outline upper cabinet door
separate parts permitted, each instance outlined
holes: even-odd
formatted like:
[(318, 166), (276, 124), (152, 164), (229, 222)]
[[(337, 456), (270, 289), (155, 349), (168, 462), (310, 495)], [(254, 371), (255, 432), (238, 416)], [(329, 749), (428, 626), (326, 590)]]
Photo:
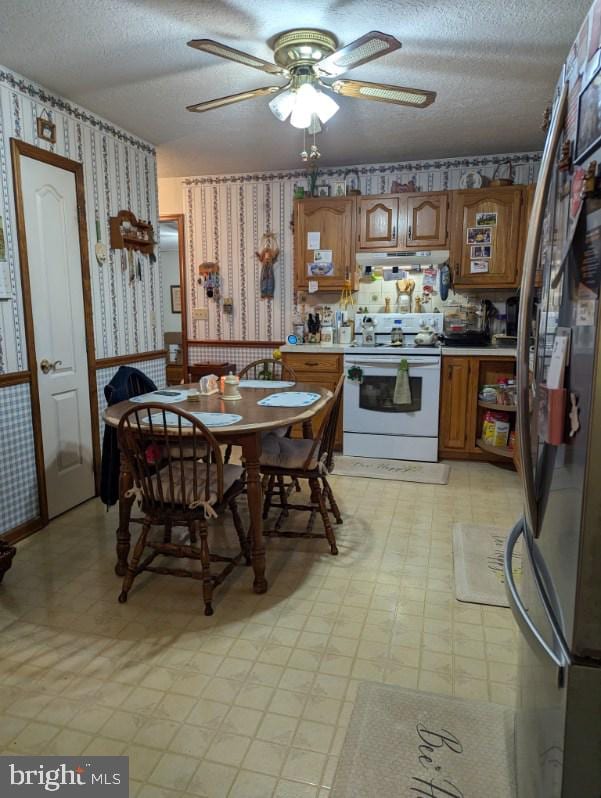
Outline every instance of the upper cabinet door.
[(444, 248), (447, 243), (447, 218), (448, 196), (447, 192), (430, 192), (426, 194), (409, 195), (405, 198), (406, 206), (406, 222), (405, 227), (406, 235), (405, 248), (418, 250), (432, 248)]
[(358, 249), (370, 251), (381, 249), (393, 249), (397, 247), (398, 237), (398, 220), (399, 202), (398, 198), (384, 197), (380, 198), (366, 197), (358, 200), (359, 234)]
[[(354, 196), (335, 198), (314, 198), (295, 201), (295, 288), (300, 289), (307, 289), (309, 279), (316, 280), (320, 291), (339, 290), (343, 288), (346, 279), (350, 279), (354, 288), (356, 271), (355, 262), (355, 216), (356, 210)], [(332, 270), (328, 269), (327, 263), (323, 261), (316, 262), (316, 250), (331, 250)]]
[(451, 235), (451, 262), (454, 284), (458, 286), (512, 288), (518, 285), (521, 269), (520, 226), (523, 197), (523, 187), (507, 187), (453, 192)]

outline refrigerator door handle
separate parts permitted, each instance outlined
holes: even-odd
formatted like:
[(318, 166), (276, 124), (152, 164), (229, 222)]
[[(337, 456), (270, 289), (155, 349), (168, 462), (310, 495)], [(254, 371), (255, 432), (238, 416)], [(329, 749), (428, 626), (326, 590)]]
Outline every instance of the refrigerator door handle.
[(517, 409), (517, 426), (520, 456), (522, 464), (522, 483), (524, 496), (526, 524), (533, 535), (537, 537), (537, 507), (532, 453), (529, 437), (529, 345), (532, 296), (545, 210), (545, 205), (555, 163), (555, 155), (560, 139), (567, 111), (568, 83), (564, 82), (553, 116), (545, 145), (537, 184), (534, 195), (525, 249), (520, 294), (521, 299), (518, 323), (518, 335), (516, 359), (518, 392)]
[[(524, 635), (529, 641), (533, 641), (561, 671), (559, 681), (563, 683), (563, 669), (570, 664), (570, 657), (563, 644), (561, 637), (557, 632), (546, 602), (541, 595), (542, 603), (560, 650), (558, 654), (548, 644), (531, 619), (519, 595), (513, 575), (512, 566), (512, 559), (515, 546), (519, 539), (524, 533), (524, 519), (520, 519), (511, 532), (507, 540), (504, 555), (503, 567), (505, 580), (506, 595), (515, 619)], [(529, 552), (525, 551), (523, 556), (529, 556)], [(523, 546), (527, 546), (526, 540)]]

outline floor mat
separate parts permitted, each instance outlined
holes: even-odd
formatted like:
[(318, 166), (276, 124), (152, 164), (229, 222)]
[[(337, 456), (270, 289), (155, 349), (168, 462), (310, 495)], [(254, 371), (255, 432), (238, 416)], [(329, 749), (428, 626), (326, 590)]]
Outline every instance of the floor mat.
[(453, 798), (511, 798), (515, 795), (513, 758), (514, 744), (514, 716), (512, 710), (498, 705), (438, 695), (382, 684), (363, 682), (360, 686), (341, 754), (330, 798), (397, 798), (401, 796)]
[[(506, 599), (503, 566), (503, 553), (509, 530), (497, 527), (471, 523), (457, 523), (453, 529), (453, 550), (454, 560), (455, 594), (458, 601), (505, 607), (509, 606)], [(513, 571), (518, 581), (521, 574), (521, 550), (516, 546), (513, 562)]]
[(333, 475), (404, 481), (432, 484), (447, 484), (449, 479), (450, 466), (442, 463), (431, 463), (386, 459), (369, 458), (345, 456), (335, 456)]

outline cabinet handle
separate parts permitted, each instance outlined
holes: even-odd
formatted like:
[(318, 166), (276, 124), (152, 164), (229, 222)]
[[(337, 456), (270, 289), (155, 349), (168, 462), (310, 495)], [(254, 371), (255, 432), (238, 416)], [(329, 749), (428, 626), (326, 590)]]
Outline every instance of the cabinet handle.
[(456, 263), (454, 269), (455, 276), (459, 276), (459, 264)]
[(396, 226), (393, 226), (392, 230), (392, 234), (391, 238), (394, 239), (396, 238)]
[(448, 367), (448, 380), (450, 381), (452, 378), (452, 367), (450, 364)]
[(319, 365), (319, 362), (309, 361), (305, 361), (304, 365), (306, 366), (315, 367)]
[(411, 225), (409, 225), (408, 230), (408, 239), (409, 241), (412, 240), (412, 229)]

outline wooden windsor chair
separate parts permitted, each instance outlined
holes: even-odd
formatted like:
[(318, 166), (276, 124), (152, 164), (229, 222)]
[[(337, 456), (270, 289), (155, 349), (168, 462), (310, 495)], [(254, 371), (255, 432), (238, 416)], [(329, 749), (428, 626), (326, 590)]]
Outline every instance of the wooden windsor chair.
[[(261, 473), (269, 479), (265, 492), (263, 517), (267, 518), (271, 507), (279, 508), (280, 512), (273, 529), (264, 531), (264, 536), (299, 537), (319, 538), (325, 535), (333, 555), (339, 553), (330, 517), (332, 512), (337, 524), (342, 524), (343, 520), (327, 477), (333, 468), (333, 456), (337, 425), (341, 406), (344, 375), (341, 375), (326, 413), (323, 419), (317, 437), (300, 439), (280, 438), (274, 435), (266, 436), (263, 441), (263, 451), (261, 459)], [(289, 494), (284, 480), (285, 476), (295, 480), (307, 480), (310, 488), (310, 504), (296, 504), (289, 501)], [(292, 509), (310, 511), (310, 517), (305, 531), (282, 531), (283, 523)], [(319, 511), (325, 529), (323, 534), (313, 533), (314, 520)]]
[[(136, 576), (143, 571), (193, 578), (202, 581), (205, 615), (213, 615), (212, 601), (214, 588), (243, 560), (250, 565), (249, 541), (236, 506), (236, 498), (244, 489), (242, 467), (223, 463), (220, 447), (213, 435), (196, 417), (177, 408), (150, 403), (130, 408), (121, 418), (118, 428), (119, 445), (127, 461), (135, 484), (130, 493), (138, 499), (142, 513), (142, 530), (134, 548), (118, 601), (124, 604)], [(212, 519), (218, 518), (228, 506), (232, 514), (240, 548), (240, 553), (228, 556), (211, 551), (208, 538)], [(160, 555), (200, 562), (200, 568), (169, 567), (152, 563)], [(174, 527), (184, 527), (188, 532), (183, 540), (174, 540)], [(163, 539), (151, 537), (151, 526), (164, 527)], [(211, 563), (225, 563), (224, 567), (217, 573), (211, 571)], [(151, 551), (142, 559), (146, 548)]]

